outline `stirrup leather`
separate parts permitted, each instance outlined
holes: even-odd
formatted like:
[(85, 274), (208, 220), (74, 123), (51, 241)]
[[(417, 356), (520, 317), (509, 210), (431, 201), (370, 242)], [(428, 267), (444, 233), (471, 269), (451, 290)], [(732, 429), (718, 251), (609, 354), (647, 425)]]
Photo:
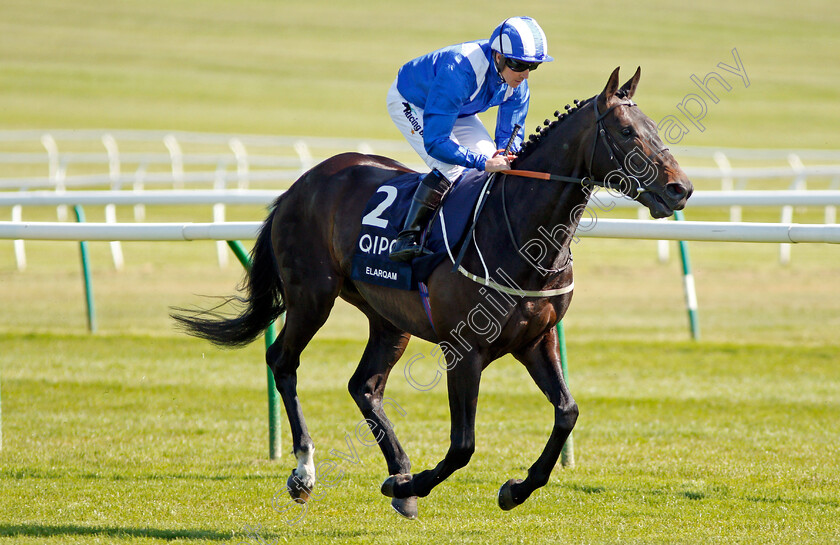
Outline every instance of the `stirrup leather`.
[(393, 250), (389, 253), (389, 258), (394, 261), (409, 261), (417, 257), (431, 253), (418, 243), (422, 232), (439, 207), (443, 197), (451, 184), (440, 172), (435, 169), (426, 176), (418, 186), (413, 197), (403, 226), (397, 238)]

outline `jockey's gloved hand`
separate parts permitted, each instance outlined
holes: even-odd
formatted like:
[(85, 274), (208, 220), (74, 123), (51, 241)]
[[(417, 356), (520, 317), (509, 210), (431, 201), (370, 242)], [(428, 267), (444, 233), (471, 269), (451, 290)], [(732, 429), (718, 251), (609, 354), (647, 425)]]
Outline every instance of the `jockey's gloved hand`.
[(511, 161), (516, 158), (516, 155), (508, 153), (506, 155), (505, 150), (498, 150), (492, 157), (486, 161), (484, 170), (487, 172), (497, 172), (507, 170), (509, 170)]

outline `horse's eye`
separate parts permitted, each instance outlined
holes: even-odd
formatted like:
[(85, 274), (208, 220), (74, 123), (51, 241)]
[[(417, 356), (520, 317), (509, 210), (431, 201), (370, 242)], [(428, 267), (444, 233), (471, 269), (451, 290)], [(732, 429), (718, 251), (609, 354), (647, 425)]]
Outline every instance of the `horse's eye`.
[(621, 130), (621, 134), (626, 137), (630, 137), (633, 133), (633, 131), (630, 127), (626, 127)]

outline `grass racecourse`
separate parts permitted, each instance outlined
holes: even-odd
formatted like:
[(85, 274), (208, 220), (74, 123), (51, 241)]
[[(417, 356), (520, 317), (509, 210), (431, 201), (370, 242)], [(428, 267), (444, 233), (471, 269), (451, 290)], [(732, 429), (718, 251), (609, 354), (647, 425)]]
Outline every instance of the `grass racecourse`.
[[(387, 472), (378, 448), (366, 446), (355, 433), (361, 417), (345, 388), (364, 347), (367, 329), (361, 314), (342, 303), (304, 354), (298, 387), (319, 459), (336, 463), (334, 478), (308, 506), (289, 504), (283, 487), (294, 462), (284, 415), (282, 460), (268, 462), (264, 365), (261, 342), (239, 351), (223, 351), (175, 332), (167, 316), (170, 305), (207, 304), (198, 294), (229, 295), (242, 275), (237, 266), (217, 267), (213, 243), (125, 243), (126, 269), (114, 273), (106, 243), (90, 244), (100, 333), (87, 334), (77, 246), (73, 243), (27, 242), (28, 269), (16, 271), (11, 241), (0, 241), (0, 386), (2, 390), (2, 450), (0, 454), (0, 543), (567, 543), (839, 543), (840, 523), (840, 247), (825, 245), (794, 245), (791, 265), (779, 265), (777, 245), (693, 243), (690, 247), (698, 291), (702, 340), (689, 338), (675, 245), (669, 264), (657, 262), (654, 242), (583, 239), (574, 247), (577, 290), (566, 321), (571, 387), (582, 412), (574, 433), (577, 466), (556, 469), (549, 484), (510, 513), (496, 507), (496, 491), (508, 478), (521, 478), (542, 449), (552, 423), (552, 410), (520, 365), (506, 357), (485, 371), (477, 421), (477, 450), (471, 462), (420, 502), (420, 520), (399, 519), (378, 489)], [(560, 106), (600, 91), (613, 67), (644, 70), (636, 101), (653, 120), (682, 115), (676, 105), (698, 90), (689, 77), (719, 71), (731, 84), (706, 111), (701, 131), (687, 120), (684, 145), (840, 150), (840, 11), (828, 0), (678, 3), (661, 1), (568, 3), (442, 2), (133, 1), (5, 0), (0, 5), (0, 129), (159, 129), (251, 134), (398, 138), (384, 109), (384, 95), (401, 62), (439, 46), (484, 37), (507, 15), (532, 14), (546, 30), (555, 62), (533, 73), (530, 129)], [(389, 412), (416, 471), (436, 465), (448, 447), (449, 417), (444, 385), (420, 393), (406, 381), (399, 363), (387, 391), (403, 412)], [(147, 221), (208, 221), (210, 209), (149, 208)], [(227, 213), (230, 220), (262, 220), (265, 210), (236, 206)], [(744, 209), (744, 221), (778, 221), (779, 210)], [(728, 210), (690, 209), (687, 219), (726, 219)], [(821, 223), (822, 208), (796, 209), (795, 221)], [(55, 209), (26, 209), (25, 220), (53, 220)], [(736, 49), (750, 84), (718, 66), (734, 66)], [(405, 357), (429, 353), (431, 345), (413, 340)], [(436, 368), (432, 363), (412, 367), (421, 379), (431, 380)], [(102, 211), (91, 208), (87, 220), (102, 220)]]

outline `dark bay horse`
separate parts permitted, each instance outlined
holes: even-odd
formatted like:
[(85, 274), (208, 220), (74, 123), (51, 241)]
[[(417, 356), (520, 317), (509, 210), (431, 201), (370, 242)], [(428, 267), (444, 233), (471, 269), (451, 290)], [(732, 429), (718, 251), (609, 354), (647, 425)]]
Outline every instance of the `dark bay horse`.
[[(365, 205), (380, 185), (410, 170), (395, 161), (379, 156), (348, 153), (329, 158), (306, 173), (276, 201), (259, 234), (246, 282), (240, 313), (230, 319), (211, 311), (180, 311), (172, 316), (190, 333), (226, 347), (248, 344), (285, 310), (285, 327), (265, 354), (289, 419), (297, 464), (286, 486), (297, 501), (307, 501), (315, 483), (314, 444), (308, 432), (296, 390), (300, 354), (326, 320), (338, 296), (360, 309), (369, 318), (369, 340), (358, 367), (349, 381), (349, 391), (377, 438), (390, 475), (380, 488), (398, 512), (411, 519), (417, 516), (417, 501), (469, 461), (474, 451), (474, 428), (481, 370), (507, 353), (521, 362), (552, 405), (556, 419), (546, 445), (524, 480), (510, 479), (499, 489), (498, 504), (506, 511), (524, 502), (534, 490), (545, 485), (578, 416), (578, 408), (562, 377), (556, 327), (571, 302), (573, 281), (570, 244), (594, 185), (604, 185), (644, 204), (654, 217), (665, 217), (683, 208), (693, 189), (690, 181), (659, 138), (654, 124), (632, 101), (641, 71), (620, 87), (616, 68), (601, 93), (570, 108), (529, 138), (512, 166), (515, 170), (549, 173), (555, 181), (538, 181), (515, 174), (501, 175), (491, 189), (461, 266), (478, 278), (456, 273), (448, 260), (438, 266), (427, 281), (431, 322), (417, 293), (351, 281), (351, 265)], [(415, 473), (383, 409), (383, 395), (390, 371), (403, 353), (412, 334), (437, 344), (445, 361), (451, 421), (450, 444), (444, 459), (433, 468)], [(495, 309), (494, 327), (477, 321), (477, 309)]]

